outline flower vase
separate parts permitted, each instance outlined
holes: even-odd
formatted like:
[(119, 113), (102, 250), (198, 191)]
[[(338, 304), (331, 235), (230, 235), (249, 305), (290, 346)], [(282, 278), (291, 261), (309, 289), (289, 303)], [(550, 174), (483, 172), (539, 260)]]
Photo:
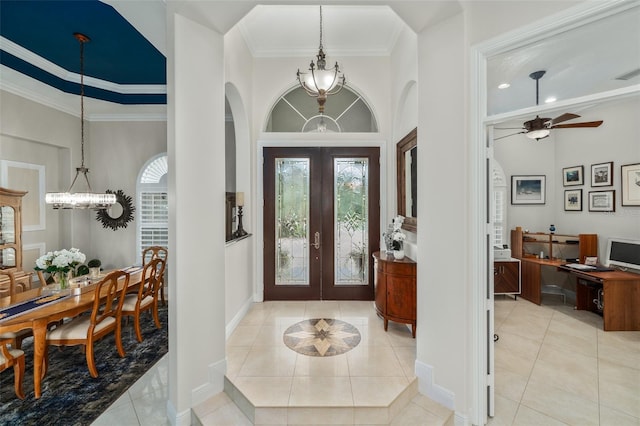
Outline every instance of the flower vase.
[(384, 236), (385, 248), (387, 254), (391, 254), (393, 251), (393, 245), (394, 241), (393, 240), (393, 225), (389, 225), (387, 231), (382, 235)]
[(69, 288), (69, 281), (71, 277), (72, 279), (72, 273), (71, 271), (65, 272), (61, 271), (53, 274), (53, 278), (55, 283), (59, 285), (60, 289), (63, 290)]
[(405, 257), (403, 243), (399, 241), (394, 242), (396, 243), (393, 251), (393, 255), (396, 260), (400, 260), (404, 258)]

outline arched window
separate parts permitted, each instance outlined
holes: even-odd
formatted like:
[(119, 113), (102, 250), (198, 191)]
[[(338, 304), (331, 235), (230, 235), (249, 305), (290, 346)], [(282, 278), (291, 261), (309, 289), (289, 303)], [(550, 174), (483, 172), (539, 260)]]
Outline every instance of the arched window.
[(494, 228), (493, 237), (493, 245), (501, 246), (504, 244), (509, 244), (507, 233), (507, 214), (506, 210), (507, 206), (507, 183), (503, 169), (496, 161), (493, 161), (492, 180), (493, 178), (493, 224)]
[(378, 132), (377, 123), (373, 113), (363, 98), (350, 88), (345, 87), (338, 93), (328, 97), (325, 106), (325, 111), (323, 115), (319, 115), (317, 102), (315, 98), (308, 95), (300, 86), (292, 89), (281, 97), (272, 109), (266, 125), (266, 132)]
[(142, 167), (137, 183), (138, 216), (137, 255), (140, 261), (142, 250), (148, 247), (156, 245), (168, 247), (168, 217), (167, 180), (168, 166), (166, 152), (152, 158)]

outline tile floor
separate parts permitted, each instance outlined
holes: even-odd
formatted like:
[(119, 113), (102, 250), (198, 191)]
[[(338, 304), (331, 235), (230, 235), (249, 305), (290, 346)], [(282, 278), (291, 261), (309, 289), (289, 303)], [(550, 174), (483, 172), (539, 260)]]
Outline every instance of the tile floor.
[[(640, 332), (603, 332), (601, 318), (593, 313), (577, 311), (551, 295), (539, 306), (521, 299), (496, 298), (495, 328), (500, 337), (496, 345), (496, 416), (489, 421), (490, 425), (640, 425)], [(228, 376), (249, 385), (259, 399), (315, 404), (319, 398), (332, 399), (328, 392), (317, 394), (309, 377), (316, 375), (324, 378), (317, 383), (322, 390), (331, 385), (342, 397), (331, 402), (340, 403), (352, 398), (353, 403), (371, 401), (380, 395), (371, 391), (382, 375), (399, 385), (412, 379), (415, 343), (404, 326), (390, 323), (389, 332), (385, 333), (369, 302), (268, 302), (254, 306), (227, 341)], [(278, 349), (282, 341), (282, 333), (290, 324), (304, 319), (329, 315), (355, 325), (362, 332), (362, 344), (348, 353), (314, 362), (309, 357)], [(167, 371), (166, 356), (104, 413), (93, 425), (168, 425), (165, 416)], [(226, 394), (222, 393), (196, 408), (202, 425), (252, 425), (249, 420)], [(443, 425), (448, 411), (419, 394), (394, 418), (393, 425)]]
[(560, 296), (544, 296), (541, 306), (519, 299), (497, 297), (495, 303), (495, 329), (500, 338), (495, 346), (496, 391), (496, 416), (490, 421), (489, 425), (563, 425), (640, 426), (640, 331), (604, 332), (602, 318), (594, 313), (574, 310), (571, 304), (563, 304)]

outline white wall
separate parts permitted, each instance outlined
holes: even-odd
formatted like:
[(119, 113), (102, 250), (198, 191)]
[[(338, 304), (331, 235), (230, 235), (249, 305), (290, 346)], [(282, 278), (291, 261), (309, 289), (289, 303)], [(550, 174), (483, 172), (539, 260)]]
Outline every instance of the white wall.
[[(637, 125), (637, 119), (640, 115), (640, 96), (607, 102), (576, 113), (582, 116), (573, 122), (603, 120), (603, 124), (597, 128), (575, 129), (560, 129), (553, 131), (549, 138), (537, 142), (520, 135), (496, 141), (494, 150), (496, 158), (503, 168), (508, 179), (515, 174), (545, 174), (547, 178), (547, 198), (545, 206), (508, 205), (507, 213), (509, 229), (520, 226), (533, 232), (547, 232), (551, 222), (556, 226), (556, 233), (562, 234), (597, 233), (599, 240), (599, 255), (604, 257), (607, 238), (616, 237), (640, 238), (640, 212), (637, 207), (621, 207), (621, 182), (620, 166), (640, 162), (640, 129)], [(588, 192), (611, 189), (616, 191), (616, 209), (615, 213), (589, 212), (588, 203)], [(614, 182), (612, 187), (591, 187), (591, 164), (613, 161)], [(584, 165), (584, 186), (563, 187), (562, 168)], [(583, 208), (581, 212), (564, 210), (564, 191), (570, 189), (583, 189)]]

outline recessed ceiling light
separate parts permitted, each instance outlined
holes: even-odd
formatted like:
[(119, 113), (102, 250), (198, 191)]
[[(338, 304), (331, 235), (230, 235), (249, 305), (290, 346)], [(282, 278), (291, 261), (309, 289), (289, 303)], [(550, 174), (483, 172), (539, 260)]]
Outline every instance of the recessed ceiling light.
[(556, 101), (558, 99), (555, 97), (551, 96), (545, 99), (545, 103), (552, 103)]
[(503, 83), (498, 86), (499, 89), (505, 89), (510, 87), (510, 84), (508, 83)]

